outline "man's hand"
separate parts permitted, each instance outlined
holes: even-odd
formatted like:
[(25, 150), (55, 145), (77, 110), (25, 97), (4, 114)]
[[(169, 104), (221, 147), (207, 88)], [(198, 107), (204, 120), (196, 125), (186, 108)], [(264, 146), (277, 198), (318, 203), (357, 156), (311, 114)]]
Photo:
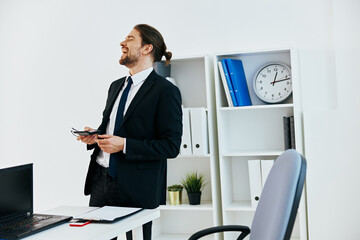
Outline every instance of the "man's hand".
[(124, 138), (116, 136), (110, 135), (98, 135), (98, 137), (95, 141), (99, 144), (98, 145), (101, 149), (103, 151), (107, 153), (114, 153), (122, 151), (124, 147)]
[[(77, 137), (77, 140), (80, 141), (81, 141), (87, 144), (91, 145), (96, 143), (97, 135), (95, 134), (96, 135), (82, 136)], [(84, 130), (86, 131), (90, 131), (95, 130), (89, 127), (85, 127)]]

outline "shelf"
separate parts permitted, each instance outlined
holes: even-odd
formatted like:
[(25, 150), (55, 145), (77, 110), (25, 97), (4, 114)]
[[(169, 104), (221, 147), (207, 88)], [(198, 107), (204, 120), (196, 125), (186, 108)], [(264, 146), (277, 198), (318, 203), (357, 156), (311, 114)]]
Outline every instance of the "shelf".
[[(188, 240), (191, 235), (189, 234), (167, 234), (163, 233), (165, 234), (161, 234), (155, 237), (154, 236), (154, 240)], [(210, 235), (211, 236), (206, 236), (200, 239), (205, 240), (213, 240), (214, 238), (214, 237)]]
[(182, 97), (182, 103), (185, 108), (200, 107), (204, 107), (208, 109), (207, 98), (208, 92), (202, 90), (206, 89), (207, 82), (208, 80), (206, 74), (207, 70), (206, 66), (206, 60), (205, 56), (201, 57), (176, 59), (171, 59), (171, 77), (174, 78), (177, 86), (180, 90)]
[[(181, 239), (188, 240), (191, 234), (203, 229), (208, 228), (215, 225), (222, 225), (220, 224), (214, 224), (214, 217), (212, 211), (173, 211), (161, 210), (161, 217), (155, 220), (154, 221), (153, 235), (155, 240), (177, 240)], [(219, 240), (219, 236), (216, 235), (209, 239), (214, 239)]]
[(285, 108), (293, 108), (293, 104), (291, 103), (287, 103), (289, 104), (271, 104), (257, 105), (238, 107), (220, 107), (219, 110), (222, 111), (237, 111), (254, 110), (270, 109)]
[(224, 209), (226, 211), (242, 211), (255, 212), (256, 208), (251, 207), (251, 202), (249, 201), (235, 201), (227, 205)]
[[(299, 96), (297, 55), (292, 49), (274, 49), (274, 50), (241, 52), (218, 54), (214, 56), (214, 73), (217, 114), (217, 120), (219, 155), (220, 179), (223, 221), (225, 225), (238, 224), (250, 226), (253, 220), (256, 209), (251, 204), (251, 193), (249, 175), (249, 160), (274, 160), (285, 151), (284, 117), (294, 116), (294, 125), (297, 147), (302, 144), (301, 103)], [(291, 67), (291, 73), (293, 80), (292, 95), (281, 103), (269, 104), (262, 101), (256, 94), (253, 87), (254, 79), (260, 68), (271, 62), (281, 62)], [(228, 98), (225, 92), (226, 86), (219, 71), (218, 62), (226, 58), (237, 59), (242, 61), (252, 106), (229, 107)], [(306, 217), (295, 223), (291, 239), (306, 240)], [(236, 239), (236, 233), (224, 233), (224, 240)], [(301, 217), (306, 214), (297, 214)]]
[[(158, 209), (162, 210), (166, 210), (183, 211), (212, 211), (213, 209), (212, 202), (210, 201), (202, 200), (200, 205), (191, 205), (187, 203), (186, 202), (180, 205), (170, 205), (168, 201), (166, 204), (167, 205), (160, 205)], [(183, 197), (184, 199), (184, 196)]]
[(252, 155), (260, 153), (260, 157), (264, 153), (267, 155), (277, 155), (284, 151), (284, 139), (283, 130), (284, 132), (283, 119), (284, 116), (292, 116), (294, 113), (292, 104), (279, 104), (277, 105), (253, 107), (249, 108), (237, 108), (226, 108), (232, 110), (226, 110), (220, 111), (218, 115), (219, 133), (219, 139), (220, 153), (230, 155), (244, 155), (249, 153)]
[(161, 234), (155, 237), (154, 236), (154, 240), (187, 240), (190, 236), (191, 235), (183, 234), (167, 234), (163, 233), (165, 234)]
[(175, 160), (179, 158), (208, 158), (214, 155), (212, 154), (207, 154), (205, 155), (179, 155), (175, 158), (167, 159), (170, 160)]
[[(154, 230), (153, 235), (155, 240), (187, 240), (192, 233), (205, 228), (221, 224), (221, 208), (218, 197), (213, 199), (216, 193), (220, 194), (218, 183), (219, 174), (216, 168), (218, 164), (218, 155), (215, 148), (217, 145), (216, 118), (214, 88), (213, 70), (209, 56), (205, 55), (201, 56), (185, 57), (171, 60), (171, 77), (175, 79), (176, 84), (181, 92), (182, 98), (183, 109), (200, 108), (205, 108), (207, 112), (207, 116), (208, 152), (194, 152), (202, 155), (179, 155), (175, 158), (168, 159), (167, 164), (167, 186), (180, 183), (187, 173), (195, 171), (204, 175), (207, 183), (202, 192), (202, 199), (200, 205), (189, 205), (186, 191), (183, 192), (183, 204), (179, 205), (170, 205), (168, 201), (166, 205), (162, 205), (158, 208), (161, 212), (161, 217), (154, 222)], [(214, 239), (219, 240), (219, 236), (205, 239)]]
[(235, 152), (223, 153), (222, 156), (227, 157), (255, 157), (272, 156), (279, 156), (284, 150), (276, 150), (272, 151), (241, 151)]
[[(224, 209), (226, 211), (231, 211), (248, 212), (255, 212), (256, 210), (257, 209), (251, 206), (251, 201), (235, 201), (227, 205)], [(299, 213), (299, 210), (298, 211)]]

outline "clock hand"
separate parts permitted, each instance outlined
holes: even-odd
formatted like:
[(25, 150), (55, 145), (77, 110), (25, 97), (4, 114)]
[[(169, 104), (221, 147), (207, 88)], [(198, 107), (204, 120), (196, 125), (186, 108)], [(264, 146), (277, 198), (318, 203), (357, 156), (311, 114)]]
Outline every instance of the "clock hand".
[(273, 87), (276, 81), (277, 73), (279, 72), (276, 72), (274, 79), (273, 83), (272, 81)]
[(272, 84), (273, 84), (273, 87), (275, 83), (287, 80), (291, 79), (289, 78), (284, 78), (286, 79), (282, 79), (269, 83)]

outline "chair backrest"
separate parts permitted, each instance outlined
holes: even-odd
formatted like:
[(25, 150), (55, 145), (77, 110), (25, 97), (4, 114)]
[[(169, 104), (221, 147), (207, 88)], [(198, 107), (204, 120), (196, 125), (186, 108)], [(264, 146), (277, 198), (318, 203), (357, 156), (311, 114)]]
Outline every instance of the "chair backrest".
[(298, 208), (304, 184), (306, 172), (306, 161), (304, 157), (295, 150), (291, 149), (281, 154), (276, 160), (267, 178), (265, 185), (264, 185), (251, 227), (250, 240), (286, 240), (290, 239)]

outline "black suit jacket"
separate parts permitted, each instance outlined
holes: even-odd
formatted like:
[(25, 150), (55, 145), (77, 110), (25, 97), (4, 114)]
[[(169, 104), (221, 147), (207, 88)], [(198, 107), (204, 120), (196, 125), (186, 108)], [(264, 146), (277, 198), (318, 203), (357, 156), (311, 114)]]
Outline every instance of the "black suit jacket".
[[(173, 158), (178, 155), (181, 142), (182, 130), (182, 120), (181, 97), (179, 89), (166, 79), (160, 76), (153, 70), (139, 90), (130, 104), (125, 114), (119, 130), (114, 135), (120, 136), (126, 138), (126, 155), (122, 151), (115, 154), (117, 162), (117, 181), (118, 187), (121, 192), (121, 198), (116, 200), (120, 206), (148, 208), (155, 208), (166, 202), (166, 184), (167, 158)], [(124, 85), (125, 77), (113, 82), (110, 87), (101, 125), (99, 128), (102, 132), (105, 132), (114, 103), (123, 85)], [(88, 149), (95, 148), (91, 158), (85, 185), (85, 195), (89, 195), (91, 191), (97, 156), (101, 149), (95, 144), (88, 146)]]

